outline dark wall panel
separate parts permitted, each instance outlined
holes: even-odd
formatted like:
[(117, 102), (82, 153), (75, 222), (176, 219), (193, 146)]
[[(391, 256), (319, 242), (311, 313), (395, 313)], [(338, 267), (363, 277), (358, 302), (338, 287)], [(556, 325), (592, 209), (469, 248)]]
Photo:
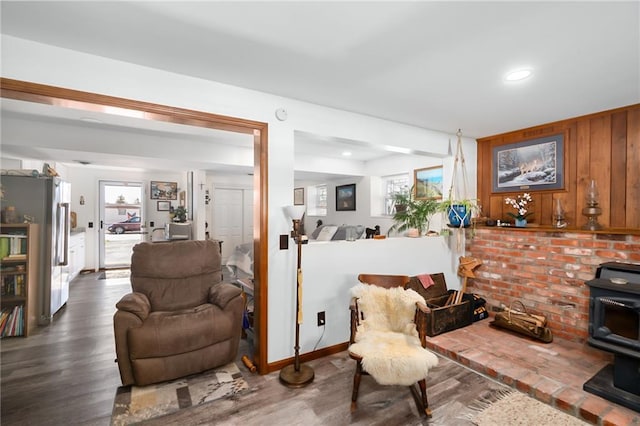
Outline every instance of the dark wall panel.
[(606, 229), (640, 229), (640, 104), (533, 127), (484, 138), (478, 139), (478, 197), (484, 216), (494, 219), (509, 220), (507, 213), (510, 209), (504, 202), (504, 197), (512, 197), (525, 191), (521, 190), (508, 193), (492, 193), (492, 154), (494, 148), (506, 144), (560, 134), (564, 134), (564, 188), (560, 190), (531, 191), (535, 204), (533, 208), (534, 214), (528, 221), (535, 225), (546, 227), (552, 225), (553, 211), (556, 199), (560, 199), (567, 213), (570, 228), (579, 228), (587, 222), (581, 211), (586, 205), (585, 192), (591, 179), (595, 179), (600, 193), (599, 206), (604, 210), (598, 220)]

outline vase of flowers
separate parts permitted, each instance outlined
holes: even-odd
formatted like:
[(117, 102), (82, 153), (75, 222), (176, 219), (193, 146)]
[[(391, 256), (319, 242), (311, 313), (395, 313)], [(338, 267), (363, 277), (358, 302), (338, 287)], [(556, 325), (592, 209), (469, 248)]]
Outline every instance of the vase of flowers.
[(526, 227), (527, 223), (527, 220), (525, 219), (517, 219), (517, 217), (514, 221), (515, 223), (515, 227)]
[(515, 219), (515, 227), (525, 227), (527, 223), (527, 217), (533, 214), (533, 212), (529, 211), (530, 206), (532, 203), (532, 198), (529, 193), (524, 193), (524, 194), (516, 196), (516, 198), (509, 197), (505, 198), (505, 204), (509, 205), (515, 209), (517, 213), (508, 212), (507, 214)]

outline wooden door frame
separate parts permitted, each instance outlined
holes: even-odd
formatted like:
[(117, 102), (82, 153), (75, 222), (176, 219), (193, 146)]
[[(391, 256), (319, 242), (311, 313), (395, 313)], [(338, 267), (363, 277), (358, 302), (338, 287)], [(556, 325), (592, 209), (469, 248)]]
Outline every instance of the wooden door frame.
[(257, 325), (255, 336), (254, 362), (262, 375), (268, 373), (267, 352), (268, 245), (268, 123), (151, 103), (52, 86), (0, 77), (1, 97), (88, 111), (107, 112), (105, 107), (117, 108), (124, 113), (128, 110), (145, 119), (223, 130), (253, 135), (254, 159), (254, 212), (253, 216), (254, 230), (254, 278), (256, 282), (255, 290), (255, 316)]

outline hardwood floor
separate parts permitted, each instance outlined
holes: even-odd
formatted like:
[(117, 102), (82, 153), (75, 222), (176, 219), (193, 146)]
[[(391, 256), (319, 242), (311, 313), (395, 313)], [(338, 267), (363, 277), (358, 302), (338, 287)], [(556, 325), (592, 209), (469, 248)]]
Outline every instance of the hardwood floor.
[(57, 313), (51, 325), (37, 328), (28, 338), (2, 338), (1, 386), (2, 396), (1, 419), (3, 424), (109, 424), (115, 391), (120, 382), (115, 356), (112, 318), (115, 311), (115, 304), (122, 295), (130, 291), (129, 279), (97, 280), (98, 274), (87, 274), (79, 277), (71, 283), (69, 300), (64, 308)]
[[(115, 356), (112, 320), (116, 302), (131, 289), (128, 279), (97, 280), (98, 274), (85, 274), (71, 282), (70, 298), (65, 308), (59, 312), (51, 325), (37, 328), (28, 338), (6, 338), (1, 340), (1, 423), (8, 425), (109, 425), (116, 390), (120, 382)], [(242, 364), (238, 364), (254, 392), (210, 405), (206, 410), (183, 410), (181, 414), (148, 423), (166, 425), (211, 424), (245, 425), (288, 424), (322, 425), (361, 424), (406, 425), (410, 424), (471, 425), (469, 421), (458, 418), (470, 402), (482, 394), (505, 386), (440, 356), (440, 365), (432, 371), (428, 380), (429, 401), (435, 416), (429, 421), (419, 416), (408, 388), (377, 386), (369, 376), (362, 379), (358, 410), (351, 414), (349, 409), (354, 363), (344, 352), (312, 362), (316, 375), (314, 382), (304, 389), (289, 389), (279, 384), (277, 372), (262, 376), (249, 373)]]
[(147, 426), (169, 426), (211, 424), (220, 425), (318, 425), (382, 425), (386, 426), (405, 425), (471, 426), (473, 422), (463, 417), (474, 413), (469, 407), (480, 396), (490, 398), (506, 387), (447, 359), (441, 358), (439, 366), (431, 370), (428, 382), (428, 395), (433, 414), (431, 420), (419, 415), (409, 387), (377, 385), (371, 377), (362, 377), (357, 408), (352, 414), (350, 408), (353, 373), (355, 369), (355, 362), (344, 352), (310, 362), (315, 372), (315, 380), (305, 388), (291, 389), (280, 384), (277, 372), (263, 376), (244, 374), (252, 390), (228, 400), (220, 400), (206, 406), (192, 407), (171, 415), (146, 422)]

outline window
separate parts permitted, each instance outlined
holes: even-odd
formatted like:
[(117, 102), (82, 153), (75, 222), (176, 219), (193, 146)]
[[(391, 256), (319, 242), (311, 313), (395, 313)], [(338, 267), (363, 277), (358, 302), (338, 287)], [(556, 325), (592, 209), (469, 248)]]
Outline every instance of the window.
[(308, 215), (317, 216), (327, 216), (327, 186), (323, 184), (324, 185), (319, 185), (308, 187), (308, 199), (307, 197), (308, 204), (307, 211)]
[(390, 216), (394, 214), (394, 198), (396, 194), (404, 192), (408, 194), (409, 188), (409, 174), (400, 174), (398, 175), (385, 176), (381, 178), (382, 187), (381, 189), (383, 205), (382, 208), (382, 214), (385, 215)]

